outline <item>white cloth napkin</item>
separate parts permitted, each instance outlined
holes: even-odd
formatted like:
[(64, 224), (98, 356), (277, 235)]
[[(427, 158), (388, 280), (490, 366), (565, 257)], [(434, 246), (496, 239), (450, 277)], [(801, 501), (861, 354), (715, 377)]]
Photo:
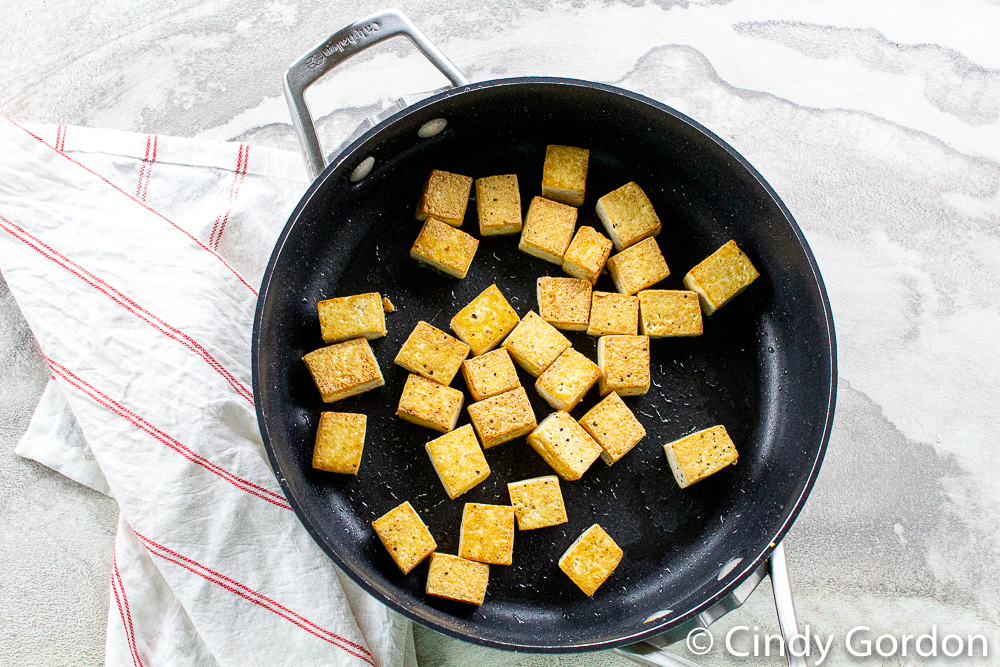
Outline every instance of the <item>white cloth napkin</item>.
[(256, 424), (250, 376), (250, 343), (257, 288), (273, 243), (308, 181), (298, 155), (266, 148), (59, 126), (27, 126), (0, 118), (0, 269), (51, 366), (52, 378), (16, 451), (116, 499), (121, 510), (112, 571), (106, 664), (111, 665), (416, 665), (410, 624), (366, 594), (332, 564), (297, 521), (269, 468)]

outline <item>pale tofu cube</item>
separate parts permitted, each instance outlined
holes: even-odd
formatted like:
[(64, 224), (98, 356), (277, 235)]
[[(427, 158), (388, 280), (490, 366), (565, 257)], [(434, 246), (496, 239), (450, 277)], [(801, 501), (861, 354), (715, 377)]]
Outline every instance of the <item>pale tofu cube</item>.
[(374, 521), (373, 526), (379, 538), (404, 575), (408, 573), (437, 548), (436, 543), (429, 531), (411, 504), (406, 501)]
[(572, 238), (577, 218), (577, 208), (536, 196), (532, 200), (527, 213), (518, 247), (521, 251), (558, 265), (562, 264), (563, 258)]
[(574, 277), (587, 280), (592, 284), (595, 284), (604, 268), (613, 246), (612, 241), (589, 226), (581, 226), (577, 231), (563, 257), (562, 267), (565, 272)]
[(521, 320), (494, 283), (485, 290), (454, 316), (450, 323), (452, 329), (462, 341), (470, 346), (473, 356), (477, 356), (495, 348), (516, 326)]
[(605, 581), (606, 581), (618, 566), (623, 556), (623, 551), (600, 525), (594, 524), (582, 534), (564, 553), (558, 562), (559, 568), (590, 598)]
[(586, 330), (589, 320), (592, 286), (589, 281), (580, 279), (542, 276), (537, 279), (537, 295), (540, 317), (557, 328), (568, 330)]
[(601, 377), (600, 366), (572, 348), (568, 348), (537, 379), (535, 387), (539, 394), (555, 409), (569, 411), (574, 408)]
[(599, 390), (602, 396), (614, 391), (621, 396), (629, 396), (642, 395), (648, 392), (650, 385), (650, 367), (649, 338), (645, 336), (626, 336), (615, 335), (599, 337), (597, 348), (598, 363), (601, 373)]
[(363, 414), (327, 412), (322, 412), (318, 426), (312, 462), (313, 469), (345, 474), (357, 474), (363, 451), (366, 432), (367, 417)]
[(727, 466), (737, 464), (738, 453), (724, 426), (719, 425), (692, 434), (664, 446), (669, 465), (680, 488), (685, 488), (719, 471)]
[(519, 530), (532, 530), (566, 523), (568, 519), (559, 483), (559, 477), (550, 475), (507, 484)]
[(502, 393), (510, 391), (521, 386), (515, 367), (507, 350), (501, 348), (462, 362), (462, 373), (470, 393), (475, 401), (480, 401)]
[(607, 264), (608, 270), (619, 292), (632, 295), (653, 285), (667, 277), (670, 272), (668, 267), (656, 241), (652, 238), (648, 238), (609, 258)]
[(587, 334), (592, 336), (615, 335), (636, 335), (638, 331), (639, 307), (639, 298), (625, 294), (594, 291), (592, 295), (592, 300), (589, 323), (587, 329)]
[(646, 434), (646, 430), (616, 392), (612, 392), (591, 409), (580, 419), (580, 423), (602, 448), (601, 458), (608, 465), (612, 465), (633, 449)]
[(686, 337), (697, 336), (703, 333), (702, 313), (697, 292), (682, 290), (644, 290), (638, 293), (640, 308), (640, 333), (652, 338), (667, 337)]
[(325, 343), (332, 344), (359, 337), (364, 337), (371, 340), (385, 336), (387, 332), (381, 298), (380, 294), (376, 292), (335, 298), (318, 302), (317, 307), (322, 337)]
[(589, 149), (559, 145), (548, 145), (543, 167), (542, 190), (543, 197), (577, 207), (583, 205), (589, 158)]
[(461, 279), (466, 276), (480, 242), (470, 235), (435, 218), (428, 218), (424, 224), (410, 251), (410, 257), (448, 275)]
[(558, 475), (569, 482), (579, 479), (600, 456), (603, 450), (597, 443), (568, 412), (558, 411), (545, 418), (527, 438), (528, 442), (535, 450)]
[(596, 207), (596, 211), (615, 246), (619, 252), (645, 239), (660, 234), (661, 223), (651, 203), (639, 185), (633, 181), (599, 198)]
[(449, 385), (471, 350), (468, 345), (424, 321), (420, 321), (401, 348), (395, 359), (395, 363), (412, 373), (416, 373), (444, 385)]
[(698, 293), (703, 311), (709, 316), (755, 281), (760, 275), (749, 259), (731, 239), (714, 253), (690, 270), (685, 276), (683, 282), (685, 287)]
[(482, 441), (484, 450), (525, 435), (533, 430), (537, 424), (527, 393), (523, 387), (518, 388), (469, 405), (468, 410), (472, 423)]
[(461, 175), (439, 170), (432, 170), (426, 182), (416, 209), (416, 219), (420, 221), (433, 217), (455, 227), (461, 226), (467, 206), (473, 180), (471, 177)]
[(406, 421), (445, 433), (452, 431), (457, 423), (465, 397), (461, 391), (440, 384), (412, 373), (407, 379), (397, 407), (397, 416)]
[(429, 442), (424, 445), (434, 469), (451, 500), (466, 492), (490, 476), (490, 469), (471, 425), (465, 425)]
[(384, 385), (384, 380), (376, 359), (366, 339), (362, 337), (328, 346), (309, 353), (303, 357), (324, 402), (331, 403)]
[(488, 585), (489, 565), (472, 561), (448, 554), (434, 552), (431, 557), (425, 592), (430, 595), (446, 599), (478, 605), (483, 603)]
[(482, 236), (502, 235), (519, 233), (522, 228), (522, 216), (520, 195), (517, 176), (514, 174), (478, 178), (476, 182), (476, 197), (480, 232)]
[(464, 508), (461, 525), (458, 552), (459, 557), (483, 563), (499, 565), (512, 565), (514, 534), (515, 514), (513, 507), (473, 503), (467, 503)]
[(530, 310), (510, 335), (505, 339), (503, 346), (510, 354), (514, 361), (530, 374), (536, 378), (563, 352), (571, 346), (570, 341), (554, 327)]

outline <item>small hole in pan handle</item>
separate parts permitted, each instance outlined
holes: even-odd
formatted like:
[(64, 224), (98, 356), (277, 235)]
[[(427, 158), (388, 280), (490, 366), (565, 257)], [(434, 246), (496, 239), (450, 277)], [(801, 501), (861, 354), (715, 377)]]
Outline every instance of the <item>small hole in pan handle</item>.
[(454, 86), (467, 85), (468, 81), (449, 59), (431, 43), (423, 33), (401, 12), (393, 9), (372, 15), (342, 29), (304, 55), (286, 71), (284, 86), (285, 96), (310, 174), (314, 179), (322, 171), (326, 164), (312, 118), (304, 99), (305, 90), (328, 71), (357, 53), (381, 41), (397, 36), (405, 36), (445, 75)]

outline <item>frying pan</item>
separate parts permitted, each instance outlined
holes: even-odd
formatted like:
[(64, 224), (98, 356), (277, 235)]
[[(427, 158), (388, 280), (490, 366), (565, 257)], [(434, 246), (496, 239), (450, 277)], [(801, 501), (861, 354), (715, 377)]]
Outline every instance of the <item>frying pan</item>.
[[(782, 629), (789, 637), (797, 631), (780, 543), (809, 495), (827, 446), (835, 402), (836, 355), (832, 316), (818, 268), (799, 227), (772, 188), (736, 151), (697, 122), (654, 100), (611, 86), (578, 80), (532, 77), (469, 83), (402, 13), (390, 10), (345, 28), (301, 59), (286, 75), (286, 91), (310, 166), (319, 174), (292, 213), (274, 249), (260, 289), (253, 339), (253, 384), (263, 441), (284, 493), (307, 530), (333, 561), (369, 593), (420, 624), (481, 645), (517, 651), (571, 652), (621, 647), (648, 664), (681, 664), (659, 655), (639, 656), (708, 624), (743, 601), (771, 568)], [(509, 503), (505, 483), (553, 472), (522, 438), (486, 451), (491, 477), (456, 500), (448, 499), (422, 447), (437, 433), (399, 420), (394, 414), (407, 372), (392, 361), (419, 319), (446, 330), (454, 313), (495, 282), (522, 318), (535, 304), (536, 277), (562, 274), (558, 267), (517, 251), (518, 236), (483, 237), (469, 273), (462, 281), (422, 268), (407, 255), (420, 226), (412, 214), (423, 183), (432, 167), (471, 176), (517, 173), (524, 207), (538, 193), (546, 144), (586, 146), (591, 151), (585, 203), (579, 210), (580, 224), (601, 228), (594, 209), (596, 198), (632, 180), (641, 184), (664, 223), (657, 239), (672, 273), (657, 287), (678, 290), (685, 272), (732, 237), (753, 261), (762, 276), (741, 295), (706, 321), (704, 336), (651, 341), (651, 391), (625, 400), (649, 432), (634, 450), (612, 467), (598, 460), (580, 481), (562, 483), (569, 523), (516, 534), (513, 566), (492, 566), (486, 603), (477, 607), (425, 596), (426, 563), (402, 576), (371, 528), (371, 521), (407, 499), (417, 509), (444, 553), (455, 553), (464, 502)], [(313, 80), (351, 54), (393, 35), (406, 35), (455, 85), (369, 126), (325, 166), (302, 93)], [(330, 405), (323, 404), (300, 357), (321, 345), (315, 303), (321, 299), (370, 291), (389, 295), (397, 311), (387, 316), (389, 334), (371, 343), (385, 378), (384, 387)], [(740, 451), (739, 463), (685, 490), (676, 487), (661, 446), (714, 424), (725, 424)], [(357, 476), (322, 473), (309, 465), (319, 414), (326, 409), (369, 415), (364, 457)], [(600, 523), (625, 551), (620, 566), (591, 599), (583, 595), (555, 565), (563, 550), (592, 523)], [(575, 348), (594, 360), (596, 341), (581, 332), (567, 332)], [(539, 421), (552, 410), (531, 389), (534, 378), (520, 373)], [(462, 228), (478, 237), (475, 205), (471, 202)], [(594, 390), (572, 413), (577, 418), (599, 400)], [(616, 291), (605, 275), (594, 289)]]

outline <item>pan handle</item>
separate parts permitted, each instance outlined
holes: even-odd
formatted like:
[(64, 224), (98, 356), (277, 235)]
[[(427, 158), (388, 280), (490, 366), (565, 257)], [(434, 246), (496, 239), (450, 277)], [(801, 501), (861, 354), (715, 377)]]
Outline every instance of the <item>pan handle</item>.
[(304, 99), (305, 90), (328, 71), (352, 56), (383, 40), (398, 36), (406, 36), (436, 68), (441, 71), (454, 86), (467, 85), (468, 81), (449, 59), (399, 10), (391, 9), (370, 16), (340, 30), (304, 55), (286, 71), (284, 85), (285, 96), (306, 162), (307, 168), (314, 179), (323, 170), (326, 164), (312, 118)]
[[(804, 656), (794, 655), (789, 649), (792, 645), (792, 639), (803, 640), (798, 627), (787, 566), (787, 562), (783, 542), (777, 544), (768, 561), (774, 599), (780, 629), (786, 649), (786, 654), (789, 667), (806, 667), (807, 663)], [(807, 647), (798, 647), (799, 652)]]

